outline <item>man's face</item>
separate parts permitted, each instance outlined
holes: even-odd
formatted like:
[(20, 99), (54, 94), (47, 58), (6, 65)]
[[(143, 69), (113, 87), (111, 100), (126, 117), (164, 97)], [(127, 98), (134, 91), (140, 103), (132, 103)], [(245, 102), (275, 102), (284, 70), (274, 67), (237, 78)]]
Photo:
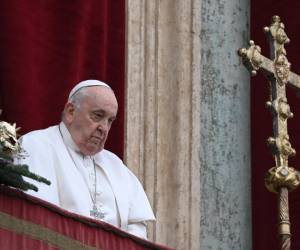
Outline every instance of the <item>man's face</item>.
[(96, 86), (98, 87), (89, 87), (85, 90), (87, 95), (82, 97), (80, 104), (78, 108), (71, 103), (67, 103), (65, 107), (65, 123), (72, 137), (82, 154), (87, 155), (93, 155), (99, 152), (103, 149), (110, 129), (113, 121), (115, 120), (117, 114), (118, 106), (115, 96), (111, 89), (104, 87)]

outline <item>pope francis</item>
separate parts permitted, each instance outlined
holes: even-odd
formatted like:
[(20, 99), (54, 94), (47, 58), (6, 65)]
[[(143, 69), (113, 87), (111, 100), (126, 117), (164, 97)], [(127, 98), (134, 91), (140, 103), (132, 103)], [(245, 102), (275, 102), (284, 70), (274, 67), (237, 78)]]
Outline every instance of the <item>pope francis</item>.
[(111, 88), (106, 84), (97, 80), (86, 80), (76, 85), (71, 91), (62, 115), (62, 121), (59, 125), (28, 133), (21, 138), (21, 143), (28, 155), (25, 159), (17, 160), (23, 164), (27, 164), (32, 172), (45, 177), (51, 181), (51, 187), (35, 182), (39, 189), (37, 193), (29, 192), (33, 195), (73, 212), (107, 222), (131, 233), (143, 238), (147, 237), (146, 221), (155, 220), (150, 204), (140, 183), (134, 175), (115, 154), (104, 149), (105, 142), (112, 124), (117, 115), (118, 105), (116, 98)]

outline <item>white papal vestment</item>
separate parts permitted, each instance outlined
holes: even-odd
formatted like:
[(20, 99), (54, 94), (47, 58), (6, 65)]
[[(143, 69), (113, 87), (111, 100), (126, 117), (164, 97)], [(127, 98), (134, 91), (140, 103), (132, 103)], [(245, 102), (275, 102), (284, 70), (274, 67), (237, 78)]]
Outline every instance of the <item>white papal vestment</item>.
[(43, 130), (39, 130), (31, 132), (23, 136), (21, 140), (22, 148), (26, 151), (28, 156), (24, 159), (18, 159), (18, 163), (29, 165), (29, 170), (48, 179), (52, 182), (50, 186), (39, 183), (33, 180), (27, 180), (39, 188), (39, 192), (29, 191), (30, 194), (52, 203), (72, 212), (90, 217), (94, 202), (103, 215), (102, 220), (119, 227), (133, 234), (146, 238), (146, 230), (144, 222), (155, 219), (153, 212), (143, 189), (139, 181), (134, 175), (123, 163), (116, 155), (106, 150), (104, 150), (92, 156), (84, 156), (79, 152), (77, 147), (73, 141), (65, 125), (62, 123), (58, 126), (53, 126)]

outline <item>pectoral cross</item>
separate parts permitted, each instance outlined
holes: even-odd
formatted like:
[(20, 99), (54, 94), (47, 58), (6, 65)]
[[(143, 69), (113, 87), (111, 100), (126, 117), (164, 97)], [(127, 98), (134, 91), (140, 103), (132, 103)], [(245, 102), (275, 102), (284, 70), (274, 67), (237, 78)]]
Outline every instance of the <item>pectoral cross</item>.
[(258, 69), (266, 76), (270, 83), (270, 99), (266, 103), (272, 114), (273, 118), (273, 136), (267, 140), (275, 159), (276, 166), (270, 169), (267, 174), (265, 181), (266, 187), (273, 192), (278, 193), (279, 197), (279, 212), (278, 210), (279, 223), (280, 249), (289, 250), (291, 243), (290, 223), (289, 219), (288, 196), (288, 192), (298, 187), (300, 183), (299, 172), (288, 166), (288, 156), (294, 156), (296, 152), (292, 147), (289, 138), (287, 126), (287, 119), (292, 118), (293, 114), (290, 110), (286, 95), (286, 85), (289, 85), (300, 91), (300, 76), (290, 71), (290, 64), (286, 56), (286, 51), (283, 45), (290, 42), (284, 30), (284, 25), (278, 16), (273, 16), (272, 23), (269, 27), (265, 27), (264, 30), (269, 39), (271, 48), (271, 60), (261, 55), (261, 50), (259, 46), (255, 45), (253, 41), (250, 41), (250, 47), (239, 49), (238, 53), (242, 57), (244, 65), (250, 70), (252, 75), (256, 75)]
[(104, 213), (100, 211), (99, 212), (95, 204), (93, 204), (93, 208), (94, 209), (90, 210), (90, 216), (91, 216), (97, 219), (101, 219), (100, 220), (104, 218), (105, 217), (105, 213)]

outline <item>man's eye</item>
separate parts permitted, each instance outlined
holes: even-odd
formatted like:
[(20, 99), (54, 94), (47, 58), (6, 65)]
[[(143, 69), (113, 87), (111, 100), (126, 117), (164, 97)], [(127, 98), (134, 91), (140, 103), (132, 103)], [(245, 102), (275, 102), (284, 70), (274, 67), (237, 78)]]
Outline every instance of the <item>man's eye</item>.
[(109, 119), (109, 123), (113, 123), (115, 119), (114, 118), (110, 118), (112, 119)]
[(93, 117), (95, 121), (96, 119), (98, 121), (102, 119), (103, 117), (103, 115), (98, 113), (93, 113)]

